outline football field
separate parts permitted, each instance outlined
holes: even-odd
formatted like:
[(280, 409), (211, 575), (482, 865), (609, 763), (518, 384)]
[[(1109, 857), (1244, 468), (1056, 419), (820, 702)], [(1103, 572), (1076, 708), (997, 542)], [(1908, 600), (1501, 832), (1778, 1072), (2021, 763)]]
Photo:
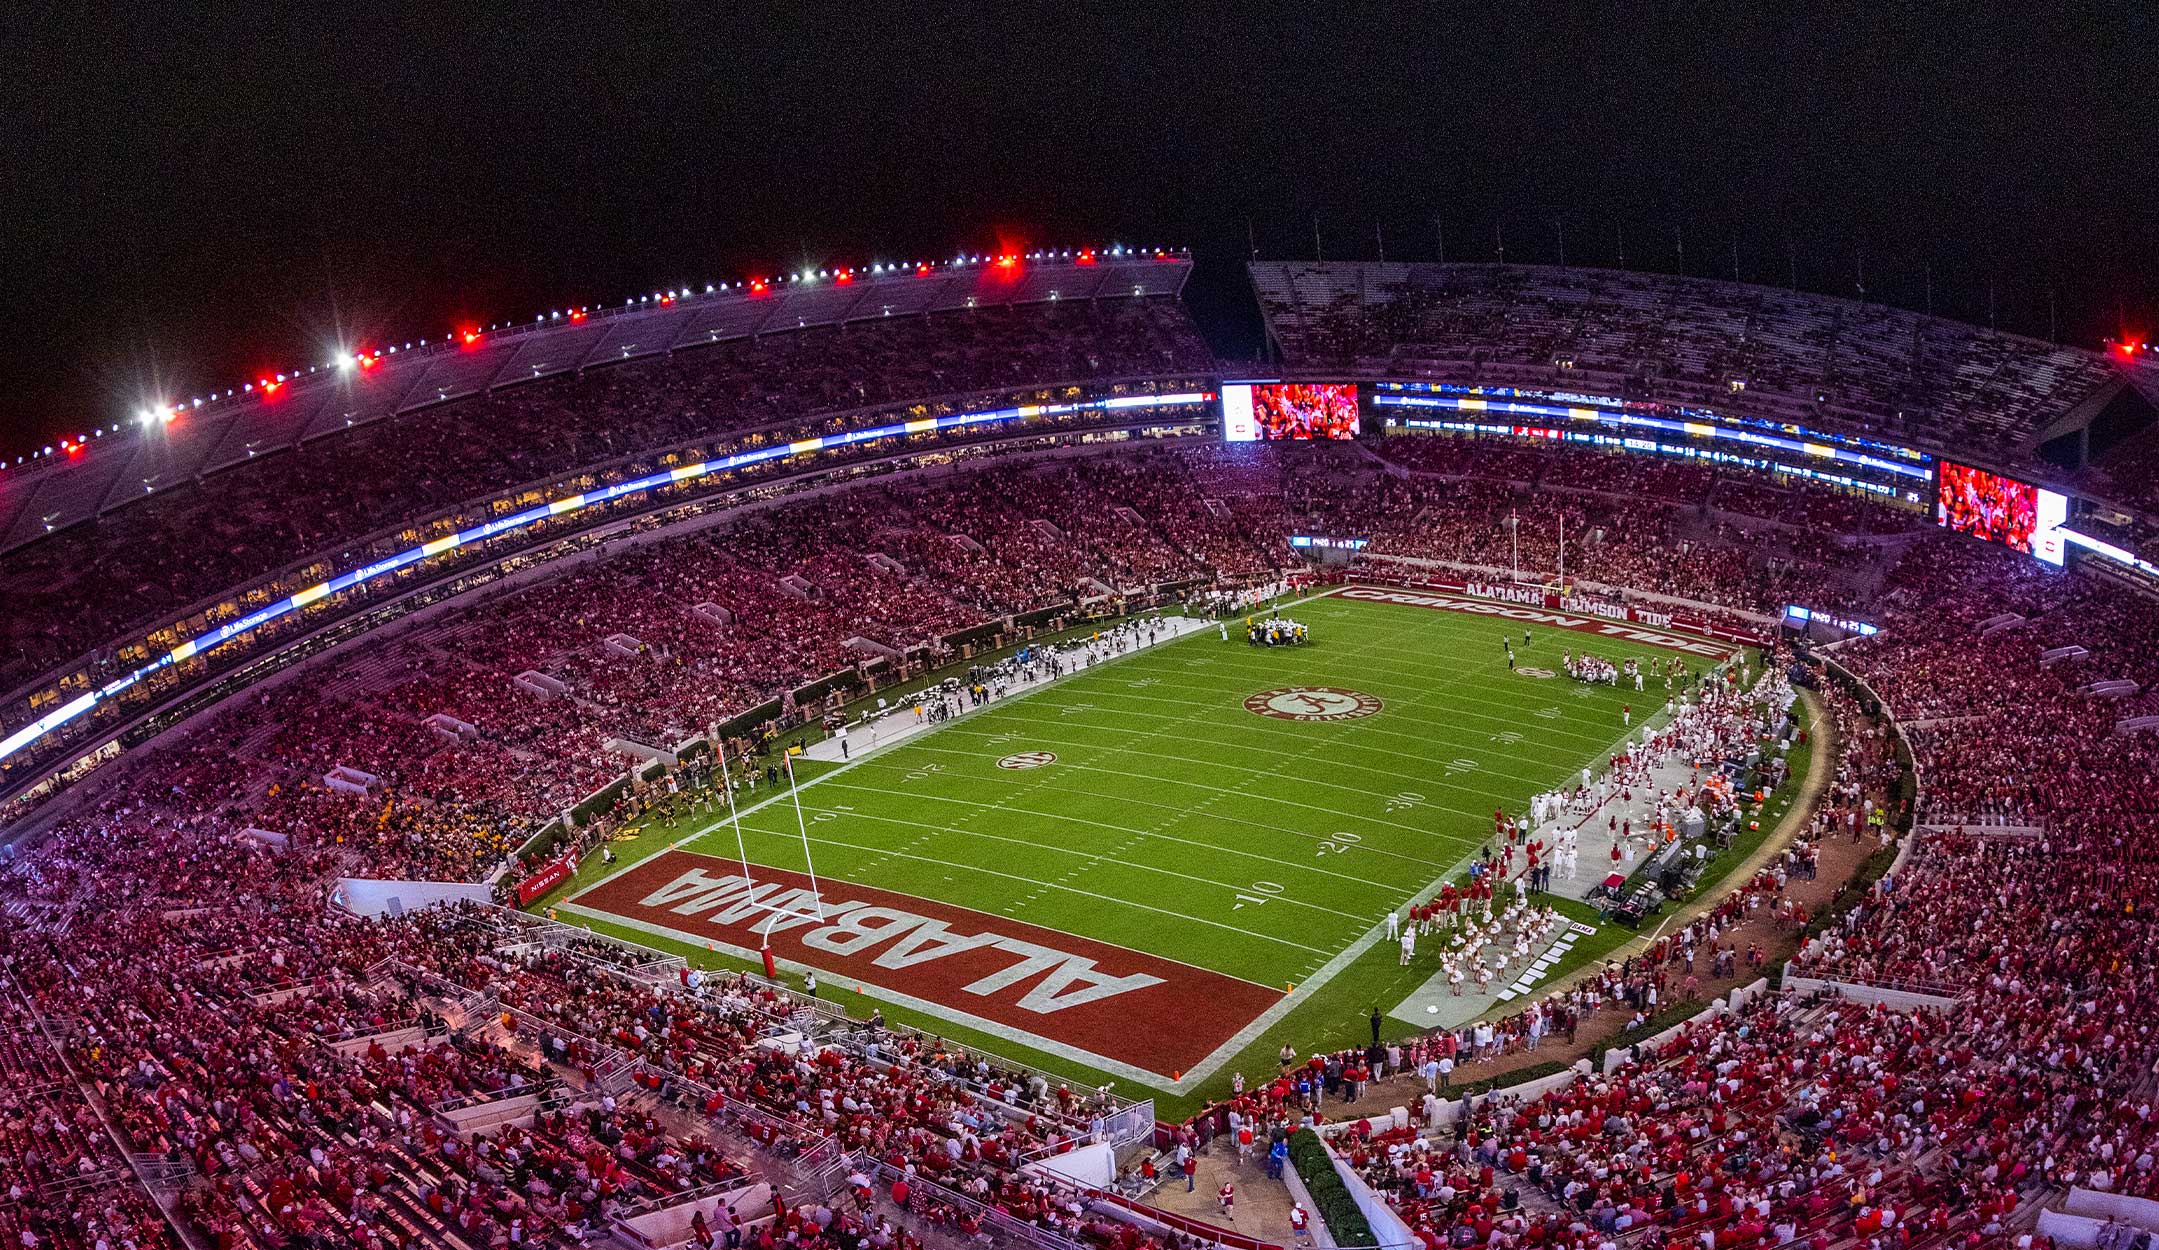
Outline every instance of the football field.
[(798, 791), (749, 795), (735, 820), (707, 816), (643, 834), (610, 878), (585, 882), (564, 908), (571, 916), (744, 959), (766, 942), (789, 969), (817, 968), (828, 996), (861, 993), (901, 1007), (925, 1024), (997, 1038), (1013, 1051), (1182, 1093), (1250, 1051), (1272, 1051), (1312, 1011), (1357, 1022), (1372, 1005), (1385, 1010), (1434, 971), (1402, 967), (1383, 927), (1387, 912), (1434, 893), (1490, 841), (1495, 808), (1519, 815), (1530, 796), (1600, 766), (1625, 733), (1620, 709), (1630, 703), (1636, 727), (1663, 704), (1664, 692), (1584, 685), (1557, 674), (1562, 650), (1662, 660), (1670, 654), (1642, 636), (1612, 637), (1587, 620), (1574, 630), (1511, 619), (1407, 602), (1356, 601), (1336, 594), (1285, 609), (1311, 629), (1306, 646), (1252, 647), (1235, 621), (1227, 643), (1211, 630), (1106, 662), (879, 749), (857, 737), (852, 761), (805, 772)]

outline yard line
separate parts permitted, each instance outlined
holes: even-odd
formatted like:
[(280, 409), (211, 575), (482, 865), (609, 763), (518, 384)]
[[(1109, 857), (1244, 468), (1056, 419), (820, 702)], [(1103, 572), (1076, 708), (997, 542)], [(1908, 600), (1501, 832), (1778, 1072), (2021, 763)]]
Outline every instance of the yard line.
[[(1323, 874), (1364, 885), (1392, 891), (1396, 883), (1376, 881), (1311, 865), (1303, 864), (1233, 847), (1084, 818), (1064, 813), (1036, 811), (1002, 802), (987, 802), (919, 791), (906, 791), (910, 797), (939, 802), (953, 803), (1041, 819), (1050, 819), (1082, 824), (1121, 833), (1194, 847), (1220, 854), (1235, 855), (1296, 870)], [(835, 782), (838, 788), (891, 796), (896, 793), (892, 789)], [(1396, 853), (1389, 853), (1396, 857), (1423, 864), (1434, 862)], [(1315, 842), (1324, 841), (1326, 836), (1317, 834), (1294, 834)], [(987, 836), (972, 830), (959, 829), (952, 831), (975, 836)], [(863, 814), (857, 810), (839, 813), (844, 818)], [(1190, 808), (1171, 808), (1183, 815), (1191, 815)], [(1091, 794), (1095, 792), (1059, 790), (1063, 793)], [(905, 766), (888, 764), (884, 767), (900, 768)], [(1030, 846), (1040, 846), (1035, 842), (1026, 842)], [(1239, 821), (1240, 825), (1252, 823)], [(1120, 802), (1129, 801), (1119, 797)]]
[[(1283, 776), (1282, 770), (1274, 767), (1261, 768), (1164, 752), (1150, 751), (1154, 758), (1232, 771), (1255, 776)], [(1327, 781), (1315, 777), (1292, 776), (1298, 784), (1351, 792), (1365, 797), (1384, 800), (1386, 796), (1367, 787)], [(1411, 776), (1382, 770), (1369, 770), (1407, 782), (1476, 794), (1494, 793), (1459, 786), (1439, 778)], [(1123, 751), (1132, 748), (1113, 748), (1037, 734), (1028, 735), (1028, 741), (1092, 752)], [(1183, 778), (1161, 777), (1143, 773), (1118, 774), (1139, 779), (1185, 785), (1198, 785)], [(1480, 813), (1432, 803), (1420, 805), (1464, 816), (1476, 816)], [(938, 750), (980, 759), (983, 753), (978, 750), (955, 750), (922, 746), (923, 750)], [(1291, 756), (1294, 752), (1269, 753), (1269, 758)], [(1060, 767), (1092, 767), (1060, 761)], [(1333, 767), (1342, 762), (1329, 759), (1326, 765)], [(1110, 772), (1114, 770), (1095, 767), (1094, 771)]]
[[(1235, 795), (1256, 801), (1304, 808), (1327, 813), (1338, 818), (1348, 815), (1334, 808), (1328, 808), (1271, 795), (1255, 796), (1240, 790), (1210, 785), (1185, 779), (1147, 776), (1144, 780)], [(1426, 837), (1435, 836), (1434, 831), (1387, 820), (1380, 817), (1362, 816), (1352, 818), (1400, 829)], [(979, 760), (983, 758), (981, 751), (931, 747), (918, 742), (911, 744), (918, 749)], [(1097, 766), (1059, 761), (1059, 767), (1131, 778), (1134, 774)], [(1421, 804), (1432, 810), (1476, 818), (1481, 814), (1432, 804)], [(1373, 797), (1370, 791), (1348, 786), (1335, 786), (1331, 788), (1350, 790)], [(1241, 769), (1264, 775), (1277, 775), (1267, 770)], [(1189, 761), (1222, 767), (1213, 761)], [(1328, 784), (1299, 778), (1309, 784)], [(1084, 747), (1095, 751), (1102, 748)]]
[[(1328, 766), (1352, 768), (1378, 776), (1419, 785), (1432, 785), (1505, 802), (1515, 800), (1510, 793), (1462, 784), (1443, 775), (1403, 773), (1337, 757), (1329, 757)], [(1271, 759), (1306, 757), (1315, 741), (1293, 730), (1279, 730), (1255, 725), (1248, 730), (1296, 738), (1302, 746), (1276, 748), (1255, 746), (1198, 734), (1182, 735), (1182, 741), (1213, 746), (1247, 755)], [(1472, 771), (1539, 788), (1549, 785), (1534, 778), (1493, 768), (1481, 762)], [(1431, 749), (1419, 755), (1360, 743), (1355, 750), (1431, 762), (1435, 757)], [(1059, 717), (1054, 723), (1081, 730), (1113, 731), (1113, 727), (1089, 722), (1079, 717)], [(1466, 752), (1484, 751), (1495, 745), (1489, 742), (1454, 744), (1435, 742), (1429, 747)], [(1032, 732), (1003, 730), (992, 733), (979, 729), (961, 730), (993, 737), (1008, 733), (1032, 741), (1057, 742)], [(1118, 708), (1104, 710), (1120, 716), (1163, 717), (1167, 714)], [(1562, 779), (1571, 773), (1579, 757), (1569, 756), (1566, 764), (1546, 766), (1558, 768)], [(1531, 744), (1527, 738), (1520, 744), (1500, 744), (1508, 747)], [(1088, 744), (1066, 744), (1088, 749), (1097, 749)], [(1170, 718), (1175, 724), (1191, 718)], [(995, 725), (1009, 722), (989, 721)]]
[[(1427, 708), (1450, 719), (1466, 716), (1502, 723), (1510, 728), (1520, 723), (1521, 703), (1503, 705), (1491, 700), (1473, 700), (1497, 706), (1510, 706), (1516, 714), (1512, 717), (1490, 716), (1465, 711), (1455, 704), (1442, 704), (1395, 695), (1382, 695), (1382, 701), (1388, 704)], [(1149, 702), (1167, 702), (1182, 706), (1191, 703), (1191, 699), (1151, 695), (1128, 689), (1103, 689), (1090, 692), (1094, 696), (1136, 699)], [(1542, 738), (1562, 737), (1598, 742), (1602, 736), (1592, 731), (1571, 729), (1556, 721), (1539, 733)], [(1341, 722), (1345, 729), (1417, 739), (1418, 735), (1374, 725), (1366, 725), (1360, 722)], [(1253, 693), (1245, 682), (1221, 683), (1222, 698), (1240, 704), (1245, 696)], [(1564, 748), (1546, 744), (1547, 749), (1560, 750)], [(1345, 677), (1339, 680), (1354, 682), (1354, 678)], [(1553, 699), (1557, 702), (1559, 695), (1555, 692)]]
[[(1140, 871), (1150, 872), (1217, 887), (1232, 893), (1249, 887), (1248, 883), (1231, 883), (1124, 860), (1111, 855), (1082, 851), (1066, 846), (1046, 846), (1039, 842), (947, 825), (940, 825), (855, 810), (833, 813), (845, 820), (868, 820), (966, 837), (974, 837), (1024, 846), (1032, 850), (1047, 850), (1088, 860), (1091, 864), (1110, 863)], [(1369, 917), (1290, 897), (1286, 895), (1275, 896), (1277, 900), (1362, 923), (1369, 923)], [(780, 832), (757, 829), (774, 837), (792, 836)], [(1301, 867), (1282, 861), (1269, 861), (1288, 867)], [(1000, 804), (986, 804), (982, 806), (1004, 810)], [(1379, 884), (1351, 878), (1369, 886)], [(1140, 836), (1146, 836), (1137, 830), (1130, 832)]]
[[(1107, 895), (989, 868), (884, 848), (867, 846), (832, 838), (811, 836), (809, 841), (883, 856), (908, 859), (939, 866), (1004, 878), (1050, 890), (1056, 890), (1151, 912), (1248, 936), (1321, 955), (1332, 955), (1331, 951), (1306, 945), (1289, 939), (1138, 902), (1117, 896)], [(745, 825), (745, 832), (754, 832), (789, 841), (799, 840), (796, 831), (780, 834)]]
[[(1241, 827), (1281, 833), (1317, 842), (1329, 841), (1329, 835), (1308, 832), (1240, 816), (1235, 822)], [(1421, 866), (1428, 866), (1439, 861), (1426, 857), (1385, 849), (1369, 841), (1357, 843), (1358, 850), (1368, 850), (1375, 854)], [(1189, 815), (1193, 810), (1187, 805), (1163, 803), (1127, 795), (1116, 797), (1119, 803), (1160, 809)], [(1459, 843), (1466, 848), (1474, 849), (1483, 839), (1466, 839), (1444, 832), (1419, 831), (1421, 836)], [(1038, 789), (1090, 797), (1100, 797), (1100, 791), (1044, 784)], [(1361, 822), (1364, 818), (1347, 813), (1332, 812), (1341, 822)], [(1201, 842), (1194, 844), (1237, 853), (1232, 849)], [(1245, 794), (1256, 801), (1266, 801), (1266, 796)], [(1028, 815), (1046, 815), (1021, 808), (1016, 810)]]

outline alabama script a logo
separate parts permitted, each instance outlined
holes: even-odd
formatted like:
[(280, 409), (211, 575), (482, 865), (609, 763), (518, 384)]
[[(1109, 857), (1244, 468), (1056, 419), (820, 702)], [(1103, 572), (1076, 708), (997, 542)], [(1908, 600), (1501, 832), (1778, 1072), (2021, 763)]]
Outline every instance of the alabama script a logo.
[(1379, 698), (1364, 692), (1332, 687), (1305, 687), (1301, 686), (1260, 691), (1243, 700), (1244, 709), (1259, 715), (1280, 719), (1303, 721), (1337, 721), (1370, 716), (1380, 711), (1383, 705)]

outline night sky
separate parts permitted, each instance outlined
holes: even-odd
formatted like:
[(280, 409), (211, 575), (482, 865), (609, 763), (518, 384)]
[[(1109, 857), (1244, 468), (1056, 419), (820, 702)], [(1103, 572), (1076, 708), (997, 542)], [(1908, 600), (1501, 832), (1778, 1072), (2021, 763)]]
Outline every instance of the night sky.
[(1254, 331), (1240, 289), (1248, 220), (1263, 258), (1310, 257), (1316, 214), (1327, 258), (1402, 258), (1472, 260), (1555, 261), (1607, 265), (1672, 269), (1707, 275), (1744, 278), (1851, 296), (1863, 268), (1869, 298), (1924, 309), (1959, 316), (2003, 327), (2046, 336), (2053, 290), (2060, 339), (2082, 345), (2159, 325), (2159, 25), (2147, 4), (2062, 12), (2055, 6), (1689, 6), (1483, 5), (1459, 12), (1406, 0), (1393, 5), (977, 7), (937, 15), (909, 6), (433, 6), (403, 20), (366, 5), (190, 12), (144, 5), (24, 19), (0, 33), (0, 299), (0, 451), (126, 417), (153, 397), (181, 398), (358, 346), (754, 272), (988, 249), (1112, 242), (1191, 247), (1202, 265), (1192, 298), (1221, 350), (1249, 351)]

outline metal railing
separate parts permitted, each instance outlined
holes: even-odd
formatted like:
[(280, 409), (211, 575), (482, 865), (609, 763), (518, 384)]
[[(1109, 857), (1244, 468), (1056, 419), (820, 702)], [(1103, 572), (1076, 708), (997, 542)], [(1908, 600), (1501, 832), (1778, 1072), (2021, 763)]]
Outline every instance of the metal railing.
[(1025, 1222), (1003, 1211), (919, 1175), (911, 1176), (865, 1153), (848, 1155), (845, 1161), (849, 1171), (888, 1181), (904, 1179), (914, 1193), (926, 1195), (933, 1201), (959, 1209), (976, 1217), (985, 1230), (992, 1230), (992, 1239), (1021, 1241), (1050, 1250), (1090, 1250), (1084, 1244), (1047, 1229)]
[(430, 1106), (430, 1111), (438, 1115), (446, 1115), (453, 1112), (527, 1096), (533, 1096), (545, 1101), (549, 1095), (562, 1089), (561, 1081), (551, 1078), (525, 1080), (498, 1090), (475, 1092), (443, 1100)]

